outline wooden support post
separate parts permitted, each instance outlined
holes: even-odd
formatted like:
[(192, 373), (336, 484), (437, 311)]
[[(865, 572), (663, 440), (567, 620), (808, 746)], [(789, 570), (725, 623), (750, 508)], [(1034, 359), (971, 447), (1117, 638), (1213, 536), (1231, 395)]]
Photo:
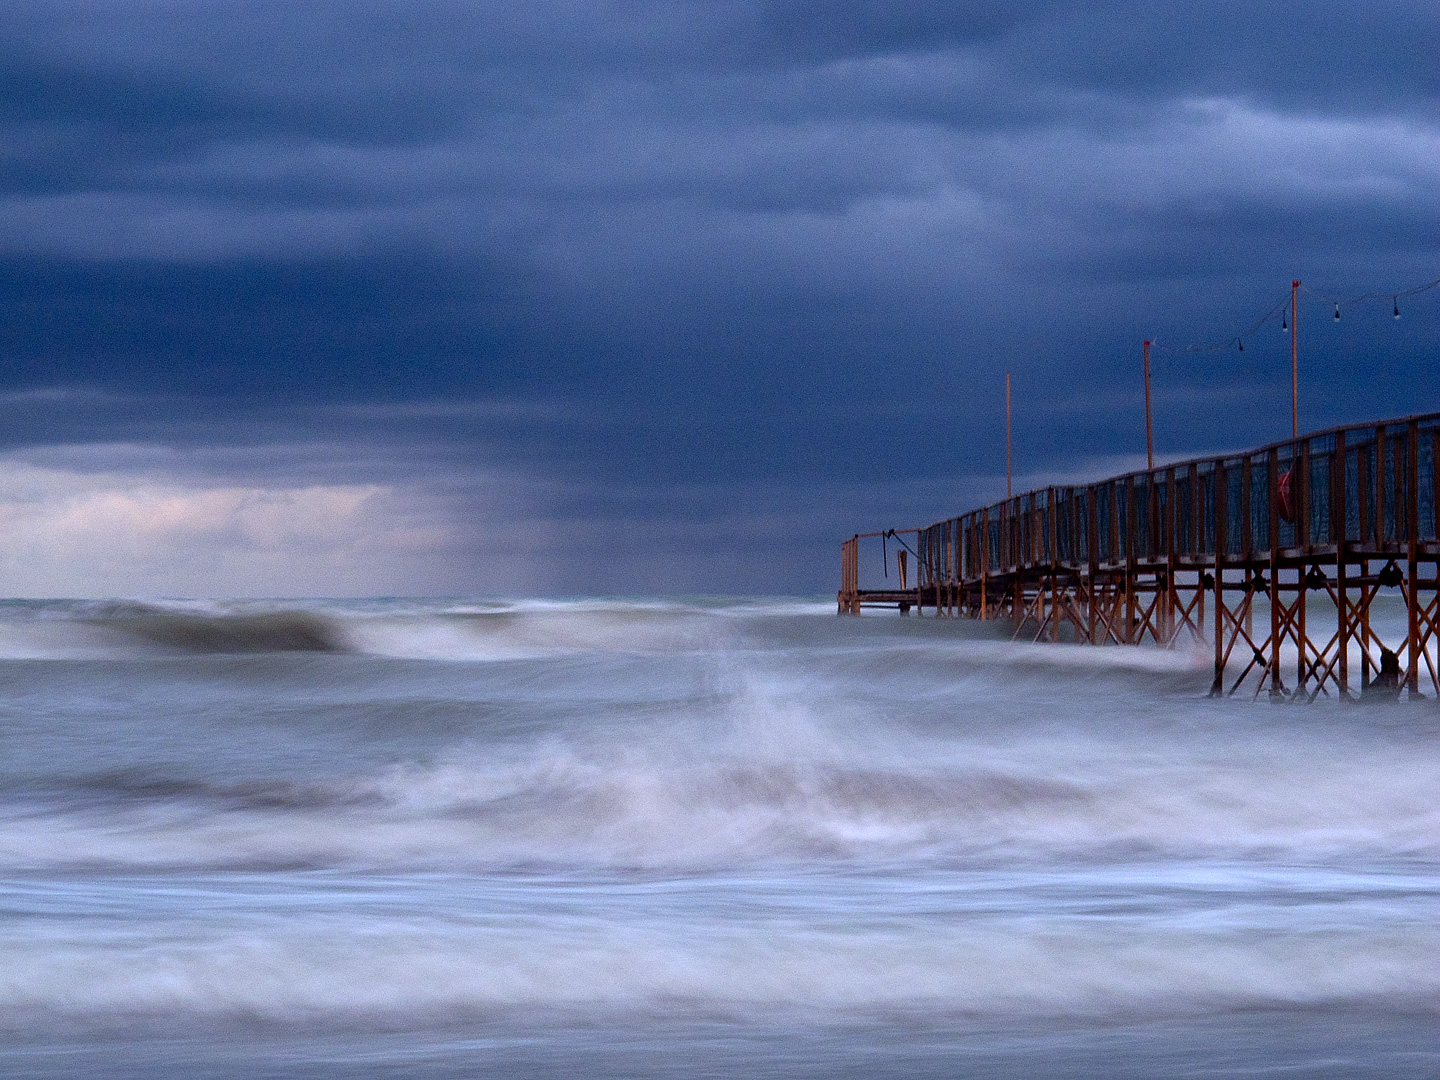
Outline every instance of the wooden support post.
[(1253, 482), (1252, 478), (1253, 466), (1251, 456), (1243, 459), (1241, 468), (1242, 473), (1241, 508), (1243, 523), (1243, 536), (1242, 551), (1246, 567), (1244, 577), (1247, 593), (1251, 598), (1251, 602), (1245, 605), (1245, 633), (1253, 637), (1253, 614), (1254, 610), (1252, 585), (1253, 579), (1254, 547), (1254, 534), (1251, 503)]
[(1126, 520), (1127, 552), (1125, 583), (1125, 623), (1123, 639), (1126, 643), (1137, 643), (1137, 636), (1135, 631), (1136, 613), (1136, 592), (1138, 573), (1136, 547), (1138, 532), (1137, 526), (1138, 516), (1135, 500), (1135, 485), (1127, 478)]
[(1347, 607), (1346, 563), (1348, 555), (1347, 509), (1348, 503), (1346, 470), (1347, 454), (1344, 431), (1337, 433), (1330, 468), (1331, 514), (1330, 538), (1335, 547), (1336, 578), (1335, 591), (1337, 622), (1336, 640), (1338, 652), (1334, 662), (1339, 699), (1343, 701), (1348, 700), (1348, 670), (1349, 648)]
[(1270, 527), (1270, 562), (1269, 601), (1270, 605), (1271, 685), (1270, 692), (1272, 697), (1280, 696), (1284, 690), (1280, 667), (1279, 519), (1278, 494), (1278, 452), (1272, 448), (1267, 457), (1267, 481)]
[(1413, 420), (1409, 423), (1406, 435), (1405, 503), (1407, 567), (1405, 588), (1408, 613), (1408, 662), (1406, 684), (1410, 697), (1418, 697), (1419, 634), (1420, 630), (1418, 574), (1418, 423)]
[[(1203, 553), (1205, 538), (1202, 487), (1197, 466), (1193, 464), (1189, 467), (1190, 515), (1190, 529), (1185, 552), (1190, 555)], [(1195, 623), (1199, 636), (1203, 638), (1205, 619), (1205, 591), (1201, 575), (1197, 573), (1196, 585), (1198, 606), (1198, 612)], [(1219, 500), (1219, 489), (1214, 486), (1215, 475), (1220, 466), (1217, 462), (1216, 469), (1211, 472), (1212, 500)], [(1212, 503), (1212, 521), (1214, 516)]]
[(985, 622), (988, 618), (987, 582), (990, 573), (989, 520), (989, 507), (982, 510), (980, 554), (981, 561), (980, 590), (980, 619)]
[(1132, 554), (1126, 562), (1124, 589), (1124, 625), (1121, 637), (1122, 641), (1127, 644), (1136, 643), (1135, 625), (1136, 619), (1136, 596), (1135, 592), (1137, 575), (1136, 561)]
[(1060, 581), (1056, 576), (1056, 567), (1050, 566), (1050, 641), (1060, 641), (1060, 613), (1061, 609), (1060, 590)]
[(1087, 489), (1086, 511), (1087, 525), (1087, 559), (1089, 575), (1089, 587), (1087, 593), (1087, 641), (1092, 644), (1097, 644), (1098, 622), (1098, 510), (1096, 496), (1097, 488), (1093, 486)]
[(957, 618), (961, 615), (960, 604), (960, 583), (963, 578), (963, 533), (961, 519), (956, 519), (952, 524), (952, 551), (950, 601), (951, 616)]
[(859, 615), (858, 586), (858, 535), (842, 544), (842, 568), (841, 587), (838, 599), (839, 614)]
[[(1309, 550), (1309, 463), (1308, 440), (1292, 448), (1291, 469), (1291, 490), (1296, 544), (1303, 550)], [(1297, 645), (1297, 692), (1304, 689), (1307, 679), (1307, 624), (1306, 620), (1307, 606), (1306, 566), (1302, 563), (1298, 573), (1297, 612), (1295, 618)]]
[(1167, 520), (1163, 524), (1166, 561), (1166, 588), (1163, 606), (1163, 629), (1166, 645), (1173, 644), (1176, 634), (1176, 610), (1178, 599), (1178, 588), (1176, 571), (1177, 529), (1179, 518), (1179, 504), (1176, 471), (1172, 468), (1166, 472), (1166, 506), (1164, 516)]
[[(1385, 493), (1388, 482), (1393, 494), (1394, 486), (1393, 475), (1387, 478), (1385, 465), (1387, 434), (1384, 426), (1380, 425), (1375, 428), (1374, 447), (1374, 479), (1372, 494), (1374, 505), (1373, 532), (1371, 547), (1374, 551), (1384, 554), (1387, 550), (1385, 546), (1385, 537), (1389, 523), (1385, 510)], [(1361, 643), (1365, 669), (1361, 695), (1373, 680), (1371, 672), (1374, 666), (1370, 661), (1368, 647), (1372, 634), (1370, 622), (1370, 611), (1374, 598), (1378, 593), (1378, 587), (1371, 585), (1364, 592), (1365, 599), (1361, 612)], [(1362, 576), (1369, 576), (1370, 564), (1368, 559), (1362, 563)]]
[[(1349, 610), (1349, 597), (1345, 587), (1345, 563), (1349, 563), (1349, 542), (1343, 535), (1335, 544), (1335, 597), (1336, 641), (1342, 651), (1337, 660), (1341, 671), (1341, 698), (1349, 697), (1349, 645), (1351, 641), (1351, 614)], [(1344, 520), (1340, 526), (1344, 529)]]
[(1270, 693), (1272, 697), (1277, 697), (1284, 693), (1284, 686), (1280, 668), (1280, 608), (1279, 571), (1280, 565), (1277, 551), (1272, 549), (1269, 565), (1270, 646), (1271, 650), (1269, 661), (1271, 672), (1271, 682)]
[(1059, 642), (1059, 624), (1061, 608), (1056, 571), (1056, 565), (1059, 561), (1058, 550), (1058, 528), (1056, 490), (1052, 486), (1047, 493), (1048, 504), (1046, 512), (1048, 553), (1047, 561), (1049, 569), (1050, 636), (1052, 642)]
[(1214, 607), (1213, 618), (1214, 672), (1210, 696), (1218, 696), (1223, 692), (1224, 676), (1224, 626), (1225, 622), (1224, 591), (1224, 564), (1228, 533), (1228, 490), (1223, 461), (1217, 463), (1212, 478), (1212, 489), (1214, 496), (1214, 538), (1213, 571)]

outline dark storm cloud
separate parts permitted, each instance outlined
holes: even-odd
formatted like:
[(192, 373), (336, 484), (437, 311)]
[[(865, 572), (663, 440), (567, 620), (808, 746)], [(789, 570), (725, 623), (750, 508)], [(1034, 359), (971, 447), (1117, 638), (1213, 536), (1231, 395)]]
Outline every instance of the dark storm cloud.
[[(328, 476), (476, 493), (501, 469), (577, 547), (547, 540), (546, 555), (569, 568), (552, 586), (641, 588), (638, 566), (665, 556), (665, 588), (745, 586), (695, 555), (697, 528), (731, 553), (760, 551), (777, 530), (794, 538), (772, 581), (811, 589), (827, 582), (829, 534), (842, 525), (936, 517), (995, 490), (999, 378), (1017, 374), (1019, 459), (1028, 471), (1097, 467), (1131, 450), (1139, 403), (1127, 378), (1142, 335), (1176, 343), (1229, 337), (1299, 275), (1321, 293), (1398, 287), (1435, 276), (1440, 216), (1440, 12), (1432, 4), (775, 2), (15, 3), (0, 10), (0, 303), (7, 447), (165, 445), (207, 475)], [(1435, 406), (1422, 375), (1440, 323), (1431, 302), (1394, 326), (1359, 312), (1339, 330), (1305, 316), (1307, 419), (1314, 424)], [(1156, 354), (1161, 443), (1179, 452), (1272, 438), (1288, 386), (1279, 337), (1235, 354)], [(597, 561), (601, 535), (636, 537), (622, 563)]]

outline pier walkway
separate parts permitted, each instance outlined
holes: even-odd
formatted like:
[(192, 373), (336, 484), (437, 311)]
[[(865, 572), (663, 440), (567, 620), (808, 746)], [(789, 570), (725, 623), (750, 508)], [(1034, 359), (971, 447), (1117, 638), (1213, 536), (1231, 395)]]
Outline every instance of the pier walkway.
[[(1275, 696), (1310, 701), (1319, 695), (1382, 697), (1440, 693), (1440, 545), (1436, 518), (1440, 497), (1440, 413), (1313, 433), (1242, 454), (1180, 462), (1087, 485), (1042, 488), (921, 528), (858, 534), (843, 543), (839, 613), (858, 616), (864, 606), (886, 606), (944, 617), (1009, 620), (1021, 639), (1171, 646), (1188, 639), (1214, 644), (1213, 694), (1234, 694), (1243, 687)], [(861, 545), (898, 547), (898, 589), (860, 588)]]

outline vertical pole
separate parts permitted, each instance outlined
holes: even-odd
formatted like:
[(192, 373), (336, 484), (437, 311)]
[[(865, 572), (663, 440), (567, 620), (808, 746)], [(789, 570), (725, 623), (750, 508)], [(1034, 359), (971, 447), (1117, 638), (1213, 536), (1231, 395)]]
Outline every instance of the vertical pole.
[(1149, 357), (1151, 341), (1146, 339), (1143, 344), (1144, 354), (1144, 383), (1146, 418), (1147, 468), (1153, 470), (1154, 466), (1153, 453), (1153, 435), (1151, 401), (1150, 374), (1150, 361)]
[(1098, 608), (1097, 604), (1098, 568), (1098, 510), (1096, 496), (1097, 488), (1091, 485), (1087, 490), (1086, 508), (1087, 546), (1089, 577), (1089, 585), (1087, 597), (1087, 640), (1092, 644), (1097, 644), (1097, 636)]
[(1253, 480), (1253, 461), (1248, 455), (1242, 462), (1242, 489), (1241, 494), (1243, 525), (1244, 532), (1242, 545), (1246, 566), (1244, 580), (1248, 600), (1244, 609), (1245, 633), (1253, 638), (1254, 632), (1254, 593), (1252, 588), (1255, 557), (1253, 549), (1254, 532), (1252, 516), (1254, 511), (1251, 505)]
[(1059, 642), (1060, 601), (1056, 568), (1058, 561), (1058, 530), (1056, 489), (1052, 487), (1048, 492), (1048, 521), (1050, 612), (1050, 637), (1052, 642)]
[(1346, 577), (1349, 541), (1343, 537), (1336, 543), (1337, 555), (1337, 627), (1339, 651), (1338, 658), (1340, 696), (1341, 700), (1347, 700), (1349, 692), (1349, 667), (1348, 662), (1351, 638), (1353, 633), (1348, 605)]
[[(1440, 495), (1440, 429), (1432, 429), (1429, 433), (1431, 448), (1431, 478), (1432, 504), (1440, 514), (1440, 499), (1435, 499), (1434, 495)], [(1440, 564), (1433, 557), (1430, 559), (1435, 577), (1430, 583), (1432, 590), (1440, 591)], [(1431, 667), (1432, 683), (1438, 695), (1440, 695), (1440, 678), (1437, 678), (1435, 667)], [(1440, 660), (1440, 648), (1437, 648), (1437, 660)], [(1429, 649), (1423, 651), (1428, 656)], [(1439, 527), (1436, 533), (1440, 533)]]
[(1136, 614), (1136, 589), (1137, 581), (1136, 560), (1133, 555), (1126, 560), (1125, 579), (1123, 640), (1125, 644), (1138, 644), (1137, 636), (1135, 632)]
[(859, 537), (846, 541), (842, 545), (842, 578), (839, 599), (839, 613), (851, 615), (859, 614), (858, 602), (856, 597), (858, 576), (857, 568), (858, 562), (856, 552)]
[(1127, 555), (1125, 589), (1125, 634), (1124, 641), (1129, 644), (1139, 644), (1135, 628), (1137, 616), (1136, 607), (1136, 594), (1138, 582), (1137, 556), (1138, 528), (1138, 512), (1136, 506), (1134, 483), (1129, 477), (1124, 482), (1130, 487), (1127, 492), (1126, 533), (1126, 549)]
[(957, 542), (955, 571), (956, 587), (955, 599), (957, 616), (963, 615), (967, 617), (971, 614), (968, 589), (966, 585), (967, 573), (973, 574), (972, 556), (973, 516), (967, 515), (957, 523), (959, 530)]
[[(1214, 533), (1213, 571), (1214, 605), (1214, 676), (1210, 696), (1219, 696), (1223, 691), (1224, 654), (1223, 643), (1224, 616), (1225, 612), (1223, 590), (1224, 568), (1224, 554), (1227, 548), (1228, 512), (1228, 483), (1223, 460), (1217, 462), (1212, 478)], [(1204, 626), (1202, 614), (1201, 625), (1202, 633)]]
[(1162, 530), (1165, 535), (1166, 580), (1164, 597), (1161, 606), (1161, 621), (1164, 637), (1162, 644), (1168, 645), (1173, 642), (1175, 634), (1175, 612), (1177, 596), (1176, 572), (1176, 528), (1178, 521), (1178, 507), (1176, 473), (1173, 468), (1166, 472), (1166, 511), (1163, 515)]
[[(1310, 511), (1309, 478), (1310, 474), (1309, 439), (1305, 443), (1292, 449), (1292, 498), (1295, 509), (1295, 528), (1297, 544), (1307, 549), (1311, 542), (1309, 533)], [(1297, 690), (1303, 690), (1307, 681), (1307, 645), (1308, 641), (1306, 567), (1302, 562), (1297, 581), (1299, 587), (1295, 602), (1298, 606), (1298, 613), (1295, 617), (1298, 659), (1297, 664)]]
[[(1397, 495), (1394, 485), (1393, 469), (1388, 477), (1385, 465), (1387, 435), (1385, 425), (1380, 425), (1375, 429), (1374, 444), (1374, 481), (1371, 486), (1373, 498), (1373, 530), (1371, 538), (1371, 550), (1384, 556), (1389, 553), (1386, 547), (1387, 518), (1386, 509), (1386, 488), (1388, 482), (1392, 496)], [(1368, 644), (1372, 636), (1370, 617), (1371, 607), (1380, 589), (1373, 584), (1367, 592), (1367, 599), (1361, 615), (1361, 631), (1360, 638), (1366, 661), (1362, 675), (1362, 687), (1369, 684), (1374, 665), (1369, 662)], [(1370, 569), (1370, 559), (1362, 563), (1362, 574), (1368, 577)], [(1395, 522), (1393, 517), (1387, 523), (1392, 526)]]
[(849, 557), (849, 564), (850, 614), (855, 615), (861, 614), (858, 593), (858, 536), (851, 539)]
[(1006, 465), (1007, 487), (1007, 499), (1012, 497), (1012, 449), (1011, 406), (1011, 374), (1007, 372), (1005, 378), (1006, 412)]
[(1418, 697), (1419, 632), (1418, 533), (1418, 445), (1419, 439), (1418, 422), (1411, 420), (1407, 430), (1406, 494), (1407, 569), (1406, 594), (1408, 613), (1408, 663), (1406, 684), (1411, 698)]
[[(1357, 499), (1359, 506), (1359, 547), (1362, 553), (1374, 548), (1376, 537), (1383, 531), (1376, 512), (1378, 506), (1372, 490), (1383, 483), (1380, 464), (1379, 434), (1376, 433), (1376, 446), (1363, 447), (1357, 455)], [(1359, 587), (1360, 597), (1356, 619), (1352, 621), (1352, 632), (1359, 644), (1361, 659), (1360, 686), (1362, 698), (1369, 684), (1371, 668), (1367, 638), (1369, 601), (1373, 587), (1362, 582), (1369, 573), (1369, 558), (1362, 558), (1357, 562), (1358, 574), (1362, 581)], [(1372, 455), (1377, 461), (1373, 481), (1368, 473)]]
[(1345, 433), (1342, 429), (1337, 435), (1332, 467), (1332, 490), (1333, 496), (1332, 529), (1336, 542), (1337, 579), (1336, 583), (1339, 692), (1341, 700), (1348, 698), (1348, 661), (1351, 631), (1347, 609), (1346, 568), (1348, 536), (1346, 522), (1348, 502)]
[(1270, 590), (1269, 599), (1270, 613), (1271, 679), (1270, 696), (1279, 697), (1283, 691), (1280, 665), (1280, 621), (1279, 552), (1278, 467), (1278, 452), (1271, 448), (1267, 457), (1267, 499), (1269, 506), (1270, 534)]
[(988, 601), (987, 592), (987, 584), (990, 571), (990, 558), (988, 506), (982, 512), (980, 527), (980, 565), (981, 569), (980, 582), (980, 618), (982, 622), (988, 620), (987, 605)]
[(1297, 295), (1300, 284), (1299, 280), (1292, 280), (1292, 289), (1291, 334), (1292, 348), (1292, 438), (1298, 439), (1298, 329), (1296, 318), (1298, 312), (1297, 305)]
[(962, 520), (957, 518), (952, 525), (952, 547), (953, 557), (951, 569), (951, 583), (950, 596), (952, 617), (960, 617), (962, 613), (961, 596), (961, 584), (963, 579), (964, 529)]
[(946, 583), (945, 608), (947, 616), (952, 618), (956, 617), (956, 591), (955, 586), (959, 556), (959, 546), (957, 542), (960, 522), (956, 519), (948, 523), (946, 531), (948, 544), (945, 569)]
[[(1194, 554), (1204, 554), (1204, 506), (1201, 496), (1202, 487), (1197, 466), (1191, 465), (1189, 472), (1189, 486), (1191, 494), (1191, 523), (1188, 541), (1188, 552)], [(1205, 596), (1201, 575), (1197, 571), (1197, 583), (1196, 587), (1198, 612), (1195, 624), (1199, 632), (1199, 639), (1203, 639), (1206, 609)], [(1214, 521), (1214, 503), (1218, 496), (1218, 489), (1214, 487), (1214, 472), (1211, 476), (1211, 520)]]

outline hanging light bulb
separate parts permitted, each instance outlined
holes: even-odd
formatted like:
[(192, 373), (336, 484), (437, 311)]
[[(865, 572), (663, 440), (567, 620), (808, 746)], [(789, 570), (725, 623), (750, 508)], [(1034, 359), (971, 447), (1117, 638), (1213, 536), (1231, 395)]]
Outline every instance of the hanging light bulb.
[(1244, 351), (1243, 341), (1239, 341), (1238, 344), (1239, 351), (1242, 352)]
[(1288, 332), (1288, 326), (1287, 317), (1282, 314), (1282, 332)]
[(1340, 311), (1338, 303), (1335, 306), (1334, 321), (1340, 321)]
[(1398, 297), (1392, 301), (1393, 305), (1393, 318), (1396, 320), (1400, 319), (1400, 313), (1398, 309)]

